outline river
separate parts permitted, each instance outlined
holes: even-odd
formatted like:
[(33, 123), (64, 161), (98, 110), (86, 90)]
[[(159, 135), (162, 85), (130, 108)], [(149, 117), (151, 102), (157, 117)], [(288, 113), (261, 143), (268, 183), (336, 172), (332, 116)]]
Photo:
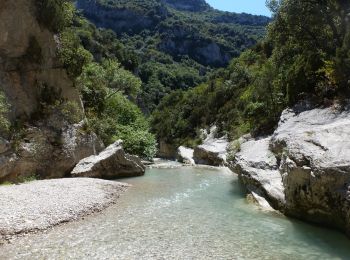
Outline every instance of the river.
[(264, 212), (254, 205), (247, 202), (237, 177), (225, 169), (183, 167), (174, 169), (149, 169), (144, 177), (122, 180), (133, 185), (122, 197), (117, 204), (98, 214), (73, 223), (69, 223), (45, 232), (17, 239), (11, 244), (1, 247), (0, 259), (169, 259), (316, 259), (350, 259), (350, 241), (342, 234), (335, 231), (318, 227), (287, 218), (275, 212)]

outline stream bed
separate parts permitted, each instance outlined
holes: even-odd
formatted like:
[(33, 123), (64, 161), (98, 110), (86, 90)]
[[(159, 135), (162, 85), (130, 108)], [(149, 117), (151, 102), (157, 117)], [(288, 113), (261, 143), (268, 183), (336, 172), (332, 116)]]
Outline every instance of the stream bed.
[(138, 259), (282, 259), (350, 259), (350, 240), (344, 235), (336, 231), (325, 229), (287, 218), (275, 212), (264, 212), (254, 205), (247, 203), (244, 192), (236, 176), (226, 169), (181, 167), (173, 169), (149, 169), (144, 177), (121, 180), (133, 185), (121, 198), (117, 204), (98, 214), (73, 223), (69, 223), (45, 232), (16, 239), (12, 244), (5, 245), (0, 248), (0, 259)]

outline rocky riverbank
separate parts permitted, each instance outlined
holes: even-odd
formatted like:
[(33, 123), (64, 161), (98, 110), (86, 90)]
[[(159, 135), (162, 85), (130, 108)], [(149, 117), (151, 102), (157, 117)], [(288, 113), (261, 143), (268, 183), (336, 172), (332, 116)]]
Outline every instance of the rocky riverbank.
[(42, 180), (19, 185), (4, 186), (0, 186), (0, 209), (0, 244), (12, 238), (26, 234), (45, 230), (66, 222), (72, 221), (102, 210), (111, 205), (117, 202), (119, 197), (130, 185), (113, 181), (84, 178), (72, 178), (70, 179)]
[(319, 224), (335, 227), (350, 234), (350, 118), (350, 106), (335, 106), (325, 108), (312, 108), (306, 103), (284, 111), (281, 117), (278, 127), (272, 136), (247, 140), (242, 142), (236, 141), (238, 149), (231, 154), (231, 169), (239, 174), (240, 178), (250, 192), (266, 199), (272, 207), (288, 215)]

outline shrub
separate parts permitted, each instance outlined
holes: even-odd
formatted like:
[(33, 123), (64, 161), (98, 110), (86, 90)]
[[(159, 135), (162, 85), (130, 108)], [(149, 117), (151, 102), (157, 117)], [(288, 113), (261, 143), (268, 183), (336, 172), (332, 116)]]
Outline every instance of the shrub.
[(151, 159), (156, 155), (157, 151), (157, 143), (154, 135), (147, 130), (141, 129), (136, 128), (132, 126), (122, 126), (122, 125), (118, 127), (117, 135), (113, 137), (114, 141), (121, 139), (123, 140), (123, 147), (127, 153), (140, 155), (142, 158)]
[(70, 30), (66, 30), (60, 34), (60, 45), (58, 51), (58, 56), (60, 60), (66, 69), (69, 76), (74, 79), (82, 74), (84, 66), (92, 61), (92, 55), (86, 50), (81, 46), (79, 38)]

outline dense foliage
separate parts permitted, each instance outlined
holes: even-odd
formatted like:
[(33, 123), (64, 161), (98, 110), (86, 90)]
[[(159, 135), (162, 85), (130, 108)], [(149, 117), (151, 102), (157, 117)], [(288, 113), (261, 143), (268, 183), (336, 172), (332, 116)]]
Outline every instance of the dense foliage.
[(227, 69), (219, 71), (206, 83), (186, 92), (178, 91), (171, 94), (164, 99), (153, 115), (153, 126), (159, 137), (178, 145), (187, 142), (188, 138), (196, 139), (198, 129), (216, 123), (219, 127), (222, 134), (227, 133), (231, 138), (235, 138), (244, 133), (250, 132), (257, 134), (269, 133), (275, 126), (282, 110), (287, 106), (292, 106), (301, 99), (312, 98), (319, 103), (323, 103), (333, 99), (349, 96), (350, 70), (350, 26), (348, 19), (350, 12), (350, 2), (345, 0), (324, 0), (320, 1), (306, 0), (289, 0), (279, 1), (269, 2), (271, 9), (275, 10), (274, 21), (269, 25), (267, 38), (254, 47), (242, 53), (240, 57), (233, 60)]
[(126, 151), (133, 154), (137, 154), (145, 158), (152, 158), (156, 152), (156, 143), (155, 138), (149, 131), (149, 124), (138, 107), (128, 99), (138, 94), (142, 82), (130, 72), (124, 69), (114, 60), (103, 60), (101, 63), (91, 62), (84, 66), (83, 72), (77, 80), (78, 87), (80, 88), (83, 98), (84, 105), (88, 119), (88, 126), (100, 136), (107, 145), (119, 139), (124, 140), (124, 147)]

